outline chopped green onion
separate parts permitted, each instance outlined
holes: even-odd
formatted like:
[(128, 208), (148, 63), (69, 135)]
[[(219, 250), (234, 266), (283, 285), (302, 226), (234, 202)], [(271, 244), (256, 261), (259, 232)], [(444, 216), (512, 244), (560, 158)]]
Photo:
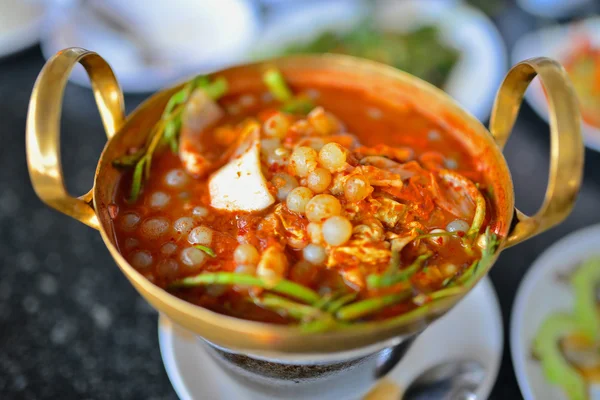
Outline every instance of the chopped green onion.
[(430, 251), (417, 257), (414, 262), (407, 267), (392, 274), (388, 274), (380, 275), (372, 274), (367, 277), (367, 283), (369, 288), (373, 288), (388, 287), (400, 282), (408, 280), (413, 275), (420, 269), (425, 261), (433, 255)]
[(134, 167), (143, 156), (144, 154), (144, 149), (141, 149), (132, 154), (127, 154), (120, 157), (112, 161), (113, 166), (119, 168), (123, 168)]
[(194, 247), (202, 251), (211, 257), (214, 258), (216, 257), (216, 254), (212, 248), (202, 245), (194, 245)]
[(358, 294), (357, 292), (352, 292), (354, 293), (349, 293), (335, 300), (328, 304), (326, 310), (330, 313), (335, 313), (342, 307), (347, 304), (351, 302), (356, 298)]
[(399, 293), (378, 297), (371, 298), (347, 305), (338, 310), (336, 314), (337, 318), (344, 321), (354, 320), (379, 311), (388, 306), (399, 303), (409, 298), (412, 290), (405, 290)]
[(132, 178), (131, 191), (130, 190), (129, 202), (132, 203), (136, 201), (139, 196), (141, 190), (143, 171), (144, 173), (144, 167), (146, 163), (146, 155), (137, 162)]
[(300, 97), (291, 99), (283, 104), (280, 110), (291, 114), (300, 114), (305, 115), (309, 113), (315, 108), (315, 106), (312, 100), (308, 98), (301, 98)]
[(323, 311), (315, 307), (308, 305), (295, 302), (273, 294), (266, 294), (260, 298), (253, 298), (254, 303), (262, 307), (270, 309), (277, 312), (281, 315), (286, 316), (288, 315), (296, 319), (305, 321), (309, 320), (313, 320), (323, 315)]
[(170, 148), (173, 153), (177, 153), (178, 149), (178, 143), (177, 139), (181, 126), (181, 116), (179, 116), (173, 120), (168, 122), (165, 127), (164, 134), (164, 139), (165, 143), (169, 144)]
[(216, 100), (223, 96), (228, 90), (228, 85), (227, 80), (223, 77), (219, 77), (212, 82), (206, 85), (200, 86), (211, 99)]
[(475, 214), (470, 228), (466, 236), (469, 237), (473, 237), (478, 234), (485, 218), (486, 208), (486, 204), (485, 199), (482, 195), (475, 197), (476, 207)]
[(210, 284), (239, 285), (254, 286), (269, 290), (273, 292), (285, 295), (305, 302), (311, 304), (318, 302), (320, 298), (318, 294), (309, 288), (291, 281), (285, 279), (280, 281), (273, 287), (266, 282), (259, 278), (254, 276), (227, 272), (217, 272), (215, 273), (204, 273), (194, 276), (188, 277), (172, 283), (169, 287), (192, 287)]
[(263, 77), (263, 81), (267, 87), (269, 91), (275, 99), (283, 103), (290, 101), (293, 97), (293, 95), (282, 75), (277, 69), (271, 68), (264, 73)]

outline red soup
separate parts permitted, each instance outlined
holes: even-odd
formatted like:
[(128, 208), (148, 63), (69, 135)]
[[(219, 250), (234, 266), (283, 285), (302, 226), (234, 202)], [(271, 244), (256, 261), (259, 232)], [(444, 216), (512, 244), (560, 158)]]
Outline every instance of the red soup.
[(274, 323), (319, 324), (325, 326), (394, 317), (448, 293), (472, 279), (480, 261), (494, 251), (495, 237), (487, 227), (493, 214), (478, 164), (459, 143), (438, 124), (413, 110), (394, 108), (356, 93), (316, 87), (293, 94), (277, 70), (265, 73), (266, 91), (228, 97), (226, 81), (197, 78), (173, 96), (143, 149), (133, 149), (114, 163), (124, 171), (111, 208), (120, 253), (141, 273), (157, 285), (190, 302), (235, 317)]

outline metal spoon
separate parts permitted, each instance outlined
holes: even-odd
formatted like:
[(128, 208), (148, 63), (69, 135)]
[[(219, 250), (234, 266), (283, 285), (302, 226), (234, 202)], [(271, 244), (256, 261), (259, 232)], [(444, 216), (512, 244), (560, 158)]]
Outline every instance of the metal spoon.
[(410, 384), (402, 397), (403, 400), (477, 400), (476, 391), (485, 379), (486, 375), (485, 369), (480, 362), (469, 360), (458, 360), (437, 365), (423, 372)]

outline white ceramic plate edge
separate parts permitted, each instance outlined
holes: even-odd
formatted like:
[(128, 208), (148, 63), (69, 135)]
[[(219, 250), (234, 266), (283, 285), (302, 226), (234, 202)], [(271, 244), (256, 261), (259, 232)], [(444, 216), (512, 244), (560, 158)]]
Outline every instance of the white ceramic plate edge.
[(511, 314), (510, 329), (509, 337), (510, 343), (510, 351), (515, 373), (518, 383), (525, 400), (536, 400), (535, 394), (527, 378), (526, 364), (527, 356), (530, 352), (530, 343), (524, 343), (521, 337), (523, 322), (525, 316), (526, 306), (531, 292), (542, 276), (548, 273), (546, 264), (557, 265), (553, 261), (557, 253), (564, 248), (579, 246), (580, 247), (585, 247), (590, 245), (581, 245), (581, 238), (585, 237), (589, 235), (593, 237), (600, 238), (600, 225), (594, 225), (579, 230), (569, 234), (556, 242), (542, 253), (534, 262), (524, 276), (522, 281), (517, 291)]
[[(478, 398), (484, 399), (488, 397), (495, 383), (501, 365), (504, 343), (503, 321), (497, 296), (489, 277), (485, 277), (480, 283), (476, 296), (484, 296), (484, 301), (476, 305), (480, 307), (483, 303), (487, 309), (489, 321), (484, 328), (493, 333), (486, 338), (493, 342), (492, 357), (487, 359), (486, 364), (489, 369), (487, 378), (477, 392)], [(182, 372), (176, 359), (176, 353), (173, 346), (174, 341), (178, 339), (176, 335), (183, 332), (165, 317), (161, 315), (159, 319), (158, 330), (160, 350), (167, 374), (179, 398), (183, 400), (193, 400), (194, 396), (186, 386), (182, 378)], [(420, 366), (409, 374), (405, 374), (397, 367), (388, 376), (401, 385), (405, 385), (409, 381), (413, 379), (416, 374), (420, 373), (424, 366)], [(412, 363), (414, 359), (416, 364), (423, 361), (419, 354), (409, 351), (403, 362)], [(217, 381), (211, 388), (212, 398), (219, 398), (217, 393), (220, 393)], [(211, 373), (222, 376), (228, 376), (220, 370)], [(435, 323), (444, 324), (444, 319), (452, 314), (450, 313)], [(185, 339), (196, 340), (191, 334), (184, 331), (185, 335), (190, 337)], [(234, 392), (241, 392), (243, 388), (235, 387)], [(445, 361), (436, 358), (436, 362)], [(473, 307), (476, 301), (471, 300)], [(435, 335), (435, 332), (430, 332), (430, 335)], [(466, 297), (463, 301), (470, 301)], [(462, 302), (456, 307), (461, 307)], [(427, 335), (428, 330), (422, 335)], [(445, 359), (450, 359), (447, 354)], [(426, 360), (424, 364), (430, 364)], [(480, 327), (482, 329), (483, 323)]]

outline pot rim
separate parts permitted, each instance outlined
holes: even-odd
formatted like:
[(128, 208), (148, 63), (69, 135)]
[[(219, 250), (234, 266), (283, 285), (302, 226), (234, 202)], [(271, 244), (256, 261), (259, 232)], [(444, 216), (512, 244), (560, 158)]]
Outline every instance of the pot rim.
[[(501, 161), (500, 169), (504, 170), (506, 179), (505, 189), (509, 196), (505, 199), (506, 209), (511, 211), (514, 207), (514, 190), (508, 166), (502, 153), (483, 124), (465, 110), (448, 95), (440, 89), (407, 73), (386, 65), (345, 55), (326, 54), (317, 56), (305, 55), (278, 58), (265, 61), (256, 62), (228, 68), (209, 75), (217, 75), (242, 68), (259, 68), (272, 65), (282, 68), (291, 64), (295, 65), (307, 63), (311, 66), (324, 63), (340, 64), (347, 68), (357, 68), (383, 76), (388, 79), (399, 80), (412, 85), (418, 90), (437, 97), (449, 108), (470, 124), (471, 129), (487, 139), (488, 150), (492, 151), (494, 159)], [(275, 337), (308, 336), (300, 327), (293, 325), (280, 325), (247, 320), (222, 314), (188, 302), (177, 297), (152, 283), (125, 260), (111, 240), (105, 225), (107, 223), (97, 211), (102, 239), (119, 266), (137, 288), (141, 288), (153, 297), (159, 298), (168, 306), (178, 309), (189, 318), (206, 320), (216, 325), (240, 332), (263, 334), (267, 330)], [(485, 274), (479, 274), (477, 279), (461, 293), (451, 297), (435, 300), (412, 311), (381, 321), (355, 323), (348, 329), (309, 333), (313, 338), (317, 337), (326, 340), (341, 340), (359, 335), (368, 335), (376, 329), (384, 327), (388, 328), (405, 326), (416, 323), (421, 329), (450, 309), (471, 290)], [(97, 202), (99, 187), (97, 179), (101, 176), (101, 170), (106, 163), (105, 156), (111, 143), (128, 131), (128, 123), (142, 117), (151, 103), (156, 101), (159, 96), (179, 90), (182, 84), (159, 91), (147, 99), (128, 115), (125, 123), (116, 135), (109, 140), (100, 158), (94, 184), (94, 210), (101, 210), (104, 205)], [(499, 236), (500, 244), (496, 250), (492, 261), (486, 268), (488, 272), (502, 250), (506, 235)], [(512, 212), (505, 216), (506, 225), (511, 226)]]

